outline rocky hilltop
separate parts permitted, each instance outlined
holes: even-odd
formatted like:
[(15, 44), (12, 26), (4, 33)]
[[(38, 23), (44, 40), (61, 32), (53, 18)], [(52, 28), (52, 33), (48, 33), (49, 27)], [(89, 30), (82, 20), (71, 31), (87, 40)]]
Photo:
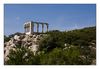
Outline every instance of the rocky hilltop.
[(11, 37), (9, 41), (4, 43), (4, 60), (6, 61), (10, 58), (6, 57), (9, 55), (9, 51), (12, 49), (15, 50), (16, 46), (20, 45), (21, 46), (27, 47), (29, 49), (34, 52), (34, 56), (35, 54), (38, 50), (39, 46), (39, 41), (45, 36), (47, 35), (45, 34), (37, 34), (31, 35), (33, 34), (28, 35), (24, 34), (19, 34), (21, 35), (15, 35), (12, 37)]
[(70, 31), (66, 32), (56, 31), (58, 30), (49, 31), (48, 33), (42, 34), (37, 33), (39, 34), (34, 33), (34, 34), (27, 35), (23, 33), (15, 33), (8, 36), (5, 35), (4, 38), (4, 64), (17, 65), (49, 65), (96, 65), (96, 27), (90, 27), (88, 28), (87, 28), (75, 30)]

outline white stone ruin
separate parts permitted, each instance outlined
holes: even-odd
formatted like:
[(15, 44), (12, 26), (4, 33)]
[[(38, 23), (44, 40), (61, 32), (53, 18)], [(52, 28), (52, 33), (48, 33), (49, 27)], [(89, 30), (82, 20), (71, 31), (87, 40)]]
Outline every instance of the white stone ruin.
[[(48, 23), (36, 22), (31, 21), (27, 22), (24, 24), (25, 34), (29, 34), (40, 33), (45, 33), (44, 30), (44, 26), (46, 26), (47, 30), (46, 28), (46, 32), (48, 32)], [(42, 32), (39, 32), (39, 26), (42, 25)], [(35, 23), (37, 27), (37, 31), (36, 32), (34, 31)]]

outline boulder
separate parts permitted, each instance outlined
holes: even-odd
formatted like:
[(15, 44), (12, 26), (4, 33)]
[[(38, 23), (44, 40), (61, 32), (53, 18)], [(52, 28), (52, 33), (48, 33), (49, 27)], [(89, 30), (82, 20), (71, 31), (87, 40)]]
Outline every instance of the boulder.
[(34, 52), (34, 56), (38, 50), (39, 46), (40, 45), (32, 45), (32, 46), (31, 50)]
[(20, 36), (16, 35), (14, 37), (15, 40), (20, 40)]
[(29, 38), (28, 34), (27, 36), (26, 34), (23, 40), (22, 38), (22, 41), (27, 41)]
[(13, 43), (12, 42), (11, 47), (15, 47), (17, 46)]
[(33, 51), (37, 51), (39, 47), (39, 45), (32, 45), (32, 49)]
[(31, 34), (28, 36), (31, 38), (34, 36)]
[(33, 45), (32, 44), (32, 42), (26, 44), (29, 46)]
[(11, 44), (8, 42), (7, 41), (5, 45), (8, 46)]
[(18, 39), (22, 39), (21, 40), (25, 38), (25, 35), (20, 35), (20, 38)]

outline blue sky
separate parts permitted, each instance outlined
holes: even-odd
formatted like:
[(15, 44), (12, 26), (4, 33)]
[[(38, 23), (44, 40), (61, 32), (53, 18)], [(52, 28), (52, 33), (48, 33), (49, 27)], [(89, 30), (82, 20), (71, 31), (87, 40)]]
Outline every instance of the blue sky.
[(4, 34), (7, 35), (14, 34), (12, 33), (19, 32), (24, 32), (24, 28), (23, 27), (24, 23), (31, 20), (31, 21), (40, 22), (47, 22), (49, 25), (49, 30), (58, 30), (62, 31), (76, 29), (87, 27), (94, 26), (96, 26), (96, 5), (94, 4), (5, 4), (4, 7)]

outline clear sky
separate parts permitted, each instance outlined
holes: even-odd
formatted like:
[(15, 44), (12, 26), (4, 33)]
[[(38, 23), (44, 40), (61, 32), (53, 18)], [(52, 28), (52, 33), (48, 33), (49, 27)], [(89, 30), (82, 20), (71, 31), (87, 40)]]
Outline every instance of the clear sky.
[(94, 26), (96, 26), (96, 5), (94, 4), (5, 4), (4, 7), (4, 34), (7, 35), (14, 34), (12, 33), (19, 32), (24, 32), (24, 28), (23, 27), (24, 23), (31, 20), (31, 21), (40, 22), (47, 22), (49, 25), (49, 30), (58, 30), (62, 31), (76, 29), (87, 27)]

